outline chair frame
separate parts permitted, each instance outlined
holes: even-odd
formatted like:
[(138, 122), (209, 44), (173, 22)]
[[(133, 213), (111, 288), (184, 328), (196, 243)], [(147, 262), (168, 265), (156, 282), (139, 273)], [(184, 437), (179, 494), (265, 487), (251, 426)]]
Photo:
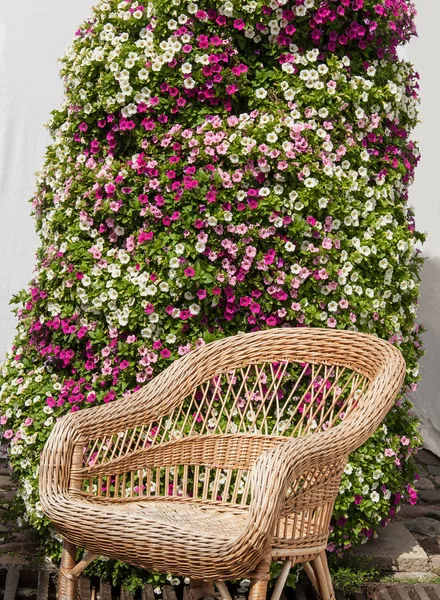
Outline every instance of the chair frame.
[[(58, 420), (42, 453), (40, 472), (40, 494), (43, 510), (64, 538), (59, 587), (59, 600), (76, 599), (78, 576), (101, 554), (140, 566), (191, 577), (191, 600), (211, 595), (213, 582), (223, 600), (231, 600), (225, 580), (246, 577), (251, 579), (250, 600), (266, 599), (270, 565), (273, 560), (283, 563), (271, 600), (279, 600), (291, 567), (301, 562), (321, 600), (335, 600), (325, 553), (329, 524), (342, 473), (350, 453), (361, 445), (377, 428), (392, 405), (404, 381), (407, 366), (399, 350), (377, 337), (356, 332), (315, 328), (284, 328), (239, 335), (213, 342), (181, 358), (138, 391), (112, 404), (72, 413)], [(143, 448), (132, 445), (136, 429), (173, 413), (194, 390), (224, 373), (263, 363), (271, 364), (277, 361), (293, 364), (321, 365), (326, 369), (350, 369), (362, 384), (343, 406), (344, 412), (337, 422), (334, 417), (336, 384), (332, 385), (333, 405), (328, 429), (319, 428), (313, 433), (302, 425), (307, 420), (300, 419), (299, 436), (290, 438), (266, 433), (194, 435), (159, 446)], [(142, 540), (151, 539), (154, 523), (133, 528), (129, 510), (139, 498), (109, 497), (110, 475), (119, 481), (120, 474), (136, 473), (151, 463), (156, 469), (162, 459), (167, 483), (174, 464), (206, 465), (210, 468), (248, 469), (249, 503), (246, 507), (246, 526), (234, 537), (217, 540), (205, 533), (204, 553), (197, 555), (197, 542), (189, 533), (185, 541), (185, 557), (174, 555), (165, 536), (153, 561)], [(115, 450), (108, 461), (91, 467), (84, 464), (85, 447), (98, 439), (105, 449), (105, 439), (125, 431), (118, 457)], [(156, 500), (169, 500), (182, 507), (182, 502), (225, 513), (231, 505), (216, 501), (213, 491), (212, 498), (177, 498), (171, 495)], [(107, 473), (107, 495), (92, 496), (92, 485), (84, 492), (85, 480), (92, 475), (99, 478), (99, 491)], [(87, 548), (84, 557), (77, 563), (77, 547)], [(203, 403), (211, 405), (206, 391)], [(281, 534), (280, 522), (288, 533)], [(127, 528), (132, 527), (128, 541)]]

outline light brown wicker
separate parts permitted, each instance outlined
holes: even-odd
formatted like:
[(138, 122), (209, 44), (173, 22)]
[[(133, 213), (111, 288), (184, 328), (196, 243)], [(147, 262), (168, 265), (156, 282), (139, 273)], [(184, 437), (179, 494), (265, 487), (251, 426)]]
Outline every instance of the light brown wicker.
[[(301, 562), (322, 600), (333, 600), (334, 594), (325, 555), (331, 515), (340, 480), (350, 452), (360, 446), (378, 427), (402, 386), (406, 365), (398, 349), (374, 336), (353, 332), (312, 328), (285, 328), (240, 335), (213, 342), (177, 360), (142, 389), (114, 403), (65, 416), (57, 422), (41, 456), (40, 489), (42, 509), (65, 539), (61, 568), (59, 599), (74, 600), (78, 576), (99, 554), (150, 570), (192, 577), (194, 600), (198, 600), (214, 582), (222, 598), (230, 600), (224, 581), (244, 577), (251, 578), (250, 600), (265, 600), (271, 560), (284, 562), (273, 596), (278, 600), (292, 564)], [(82, 560), (76, 564), (76, 546), (88, 549)]]

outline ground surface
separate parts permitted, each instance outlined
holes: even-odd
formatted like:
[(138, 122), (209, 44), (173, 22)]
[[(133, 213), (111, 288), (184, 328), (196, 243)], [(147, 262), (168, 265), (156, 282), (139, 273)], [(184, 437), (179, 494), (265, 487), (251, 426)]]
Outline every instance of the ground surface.
[[(336, 590), (336, 600), (405, 600), (440, 600), (440, 545), (440, 459), (425, 450), (418, 453), (419, 491), (419, 502), (413, 506), (407, 505), (403, 506), (395, 522), (379, 532), (379, 537), (355, 552), (377, 562), (381, 569), (389, 570), (394, 579), (389, 578), (383, 583), (367, 585), (362, 591), (346, 595)], [(45, 560), (31, 531), (19, 528), (16, 522), (8, 520), (7, 508), (15, 493), (15, 486), (8, 467), (6, 457), (0, 450), (0, 600), (12, 600), (23, 598), (30, 600), (56, 600), (57, 567)], [(182, 587), (164, 586), (161, 594), (155, 594), (151, 585), (147, 586), (134, 596), (123, 590), (114, 588), (98, 579), (82, 578), (79, 584), (78, 594), (81, 600), (185, 600), (186, 594)], [(302, 582), (296, 590), (286, 589), (283, 600), (317, 600), (315, 593), (306, 582)], [(231, 591), (235, 600), (246, 600), (247, 589), (234, 587)]]
[(381, 569), (395, 572), (397, 577), (405, 579), (412, 579), (418, 577), (425, 579), (438, 579), (440, 572), (440, 459), (426, 450), (420, 450), (417, 456), (417, 470), (420, 478), (416, 486), (419, 498), (417, 504), (413, 505), (406, 504), (402, 506), (396, 520), (384, 529), (378, 531), (378, 538), (354, 551), (355, 554), (369, 557), (375, 561)]

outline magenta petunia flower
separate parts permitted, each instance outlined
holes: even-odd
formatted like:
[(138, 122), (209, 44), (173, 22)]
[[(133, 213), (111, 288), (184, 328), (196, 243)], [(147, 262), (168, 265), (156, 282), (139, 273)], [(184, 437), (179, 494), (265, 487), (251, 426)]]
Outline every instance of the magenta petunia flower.
[(245, 28), (245, 24), (243, 20), (241, 19), (235, 19), (233, 24), (234, 28), (238, 30), (242, 30)]

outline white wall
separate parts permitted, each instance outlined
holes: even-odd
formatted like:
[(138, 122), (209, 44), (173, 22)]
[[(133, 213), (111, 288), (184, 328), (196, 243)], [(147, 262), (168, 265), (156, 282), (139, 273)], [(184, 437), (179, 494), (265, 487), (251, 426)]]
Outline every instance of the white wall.
[(49, 136), (43, 125), (49, 120), (50, 112), (60, 104), (62, 95), (62, 83), (58, 76), (60, 65), (57, 60), (63, 53), (81, 22), (88, 17), (92, 0), (0, 0), (0, 361), (12, 342), (15, 326), (15, 321), (8, 305), (11, 296), (25, 286), (31, 279), (37, 242), (33, 221), (30, 217), (31, 205), (27, 202), (33, 194), (35, 179), (34, 174), (42, 167), (45, 148), (49, 142)]
[(415, 183), (411, 190), (410, 199), (416, 210), (416, 223), (419, 230), (428, 232), (428, 239), (422, 251), (427, 258), (422, 274), (422, 283), (418, 319), (427, 329), (424, 339), (426, 354), (422, 359), (420, 372), (423, 378), (414, 397), (417, 412), (423, 421), (422, 432), (427, 448), (440, 455), (440, 177), (440, 145), (440, 71), (438, 59), (438, 51), (440, 40), (438, 25), (440, 21), (440, 0), (416, 0), (418, 15), (417, 22), (419, 37), (412, 42), (408, 50), (409, 58), (415, 65), (421, 77), (421, 121), (413, 137), (419, 141), (422, 157), (416, 175)]
[[(32, 195), (34, 187), (34, 173), (41, 167), (45, 147), (49, 141), (48, 134), (43, 128), (51, 110), (60, 104), (62, 89), (61, 82), (58, 77), (59, 65), (56, 60), (63, 52), (81, 21), (87, 17), (92, 0), (29, 0), (14, 1), (0, 0), (0, 360), (11, 343), (15, 325), (8, 306), (10, 297), (28, 283), (31, 277), (37, 240), (27, 201)], [(406, 53), (415, 64), (422, 77), (422, 122), (414, 136), (419, 139), (423, 157), (410, 197), (415, 206), (419, 229), (428, 231), (430, 235), (424, 251), (429, 258), (424, 269), (419, 319), (428, 329), (425, 339), (427, 354), (422, 361), (421, 370), (424, 378), (415, 397), (418, 412), (424, 421), (423, 430), (427, 447), (440, 454), (440, 203), (439, 152), (440, 128), (439, 107), (440, 89), (437, 47), (440, 41), (437, 25), (440, 21), (440, 0), (415, 0), (419, 13), (418, 22), (419, 36)]]

